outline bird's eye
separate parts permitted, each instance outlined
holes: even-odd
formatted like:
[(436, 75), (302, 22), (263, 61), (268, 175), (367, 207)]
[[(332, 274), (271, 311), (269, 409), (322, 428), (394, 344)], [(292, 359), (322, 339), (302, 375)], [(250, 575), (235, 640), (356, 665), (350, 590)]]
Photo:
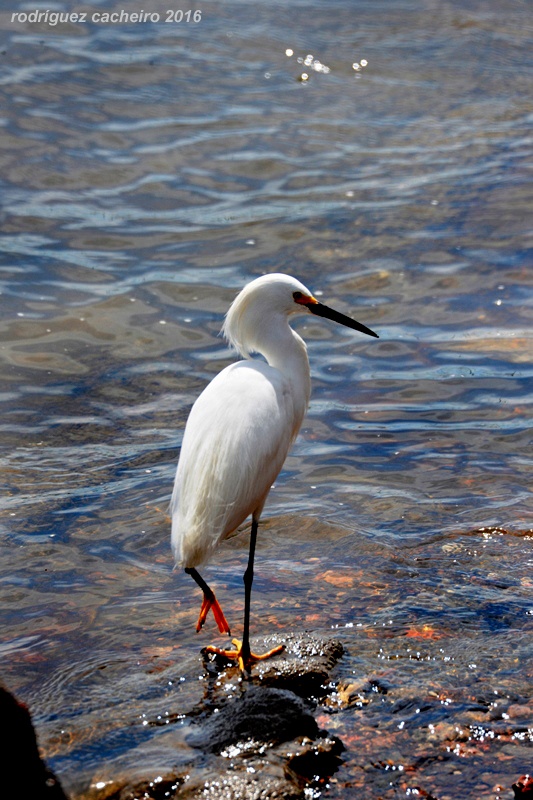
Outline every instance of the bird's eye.
[(295, 302), (301, 302), (303, 296), (302, 292), (298, 291), (295, 291), (293, 294), (293, 298)]

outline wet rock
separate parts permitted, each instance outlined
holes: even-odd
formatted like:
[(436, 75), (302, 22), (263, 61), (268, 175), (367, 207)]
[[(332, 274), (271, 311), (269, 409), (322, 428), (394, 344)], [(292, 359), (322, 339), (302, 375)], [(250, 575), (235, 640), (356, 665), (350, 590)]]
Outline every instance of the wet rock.
[(286, 768), (288, 774), (292, 775), (301, 785), (302, 779), (306, 782), (311, 782), (321, 777), (327, 777), (333, 774), (341, 764), (341, 754), (345, 748), (341, 741), (336, 737), (327, 736), (314, 742), (306, 743), (300, 750), (289, 757)]
[(250, 685), (240, 697), (228, 703), (216, 714), (211, 715), (206, 722), (202, 723), (199, 729), (190, 734), (187, 740), (192, 746), (214, 753), (219, 753), (228, 746), (249, 740), (259, 743), (275, 744), (288, 741), (299, 736), (315, 737), (318, 732), (318, 726), (312, 714), (309, 704), (292, 692), (280, 689)]
[(188, 734), (187, 743), (217, 757), (217, 765), (212, 762), (204, 775), (198, 775), (181, 788), (180, 798), (212, 798), (218, 800), (286, 800), (303, 798), (315, 782), (328, 777), (337, 770), (344, 747), (340, 740), (319, 729), (313, 714), (317, 699), (322, 699), (336, 687), (332, 682), (332, 670), (343, 652), (343, 645), (338, 641), (303, 633), (271, 636), (252, 641), (252, 649), (261, 652), (282, 643), (286, 647), (282, 655), (254, 666), (251, 681), (240, 681), (241, 693), (236, 699), (225, 700), (225, 687), (235, 680), (236, 667), (217, 657), (206, 666), (216, 672), (212, 683), (213, 693), (198, 719), (197, 728)]
[[(260, 652), (281, 643), (287, 648), (282, 655), (254, 666), (251, 679), (244, 680), (235, 664), (222, 657), (205, 658), (207, 675), (203, 675), (204, 697), (188, 709), (169, 709), (163, 720), (157, 719), (150, 723), (160, 729), (152, 756), (156, 778), (146, 779), (146, 770), (136, 777), (135, 764), (123, 773), (123, 780), (111, 775), (109, 784), (90, 795), (90, 800), (134, 800), (141, 797), (147, 800), (252, 800), (304, 800), (336, 771), (344, 747), (340, 740), (319, 729), (314, 713), (318, 701), (334, 690), (332, 671), (343, 650), (339, 642), (304, 633), (252, 640), (252, 650)], [(168, 753), (181, 766), (169, 771)]]
[(319, 737), (312, 741), (304, 737), (290, 744), (285, 743), (250, 754), (246, 749), (238, 755), (230, 747), (224, 752), (224, 758), (219, 760), (218, 770), (212, 767), (206, 774), (186, 781), (179, 794), (180, 800), (198, 800), (208, 798), (212, 800), (302, 800), (338, 768), (341, 754), (344, 748), (340, 740), (333, 737)]
[[(272, 687), (289, 690), (302, 697), (311, 698), (322, 698), (334, 687), (330, 686), (332, 670), (344, 651), (342, 643), (336, 639), (326, 639), (304, 632), (303, 633), (277, 634), (251, 640), (252, 649), (257, 652), (267, 651), (280, 644), (284, 645), (284, 650), (279, 656), (253, 666), (252, 680), (266, 687)], [(216, 656), (214, 660), (222, 667), (227, 666), (227, 661)]]

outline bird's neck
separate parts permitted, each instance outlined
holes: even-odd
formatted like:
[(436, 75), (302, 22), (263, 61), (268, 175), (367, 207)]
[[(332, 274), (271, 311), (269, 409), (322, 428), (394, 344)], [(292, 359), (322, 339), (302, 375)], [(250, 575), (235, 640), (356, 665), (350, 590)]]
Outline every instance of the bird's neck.
[(289, 325), (286, 318), (281, 316), (275, 325), (269, 325), (268, 331), (258, 331), (257, 341), (261, 343), (260, 351), (270, 365), (280, 371), (293, 387), (293, 396), (303, 407), (297, 411), (303, 418), (309, 402), (311, 388), (309, 362), (305, 343), (302, 339)]

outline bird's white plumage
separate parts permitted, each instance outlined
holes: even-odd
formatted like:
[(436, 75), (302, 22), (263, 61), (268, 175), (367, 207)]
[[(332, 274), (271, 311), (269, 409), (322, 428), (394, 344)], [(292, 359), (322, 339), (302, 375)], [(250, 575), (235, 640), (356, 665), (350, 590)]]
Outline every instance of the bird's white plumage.
[[(310, 375), (305, 343), (288, 325), (288, 316), (302, 310), (295, 304), (293, 293), (298, 291), (312, 298), (310, 291), (298, 281), (288, 276), (275, 274), (256, 279), (239, 294), (228, 312), (223, 330), (226, 337), (246, 359), (227, 367), (213, 379), (195, 402), (186, 425), (171, 503), (172, 527), (172, 545), (176, 562), (185, 567), (195, 567), (207, 560), (219, 542), (233, 531), (252, 513), (258, 518), (269, 490), (283, 464), (290, 446), (298, 432), (308, 404), (310, 391)], [(251, 352), (260, 352), (268, 362), (250, 359)]]

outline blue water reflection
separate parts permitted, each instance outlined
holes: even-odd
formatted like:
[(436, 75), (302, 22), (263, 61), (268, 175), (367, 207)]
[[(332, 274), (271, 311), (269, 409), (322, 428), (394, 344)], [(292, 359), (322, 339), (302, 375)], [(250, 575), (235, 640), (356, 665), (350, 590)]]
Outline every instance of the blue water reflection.
[[(1, 36), (5, 70), (0, 78), (2, 156), (0, 253), (1, 455), (6, 487), (1, 509), (4, 679), (34, 708), (43, 747), (73, 789), (112, 754), (128, 752), (145, 734), (123, 732), (149, 701), (167, 703), (168, 667), (190, 676), (201, 644), (193, 631), (198, 596), (172, 567), (165, 514), (187, 412), (202, 387), (233, 357), (219, 336), (224, 313), (243, 283), (264, 272), (286, 271), (381, 335), (375, 342), (313, 319), (297, 319), (295, 326), (308, 343), (314, 386), (309, 416), (268, 501), (258, 564), (256, 611), (268, 608), (257, 629), (338, 626), (358, 649), (358, 635), (368, 634), (361, 670), (403, 653), (405, 628), (421, 621), (447, 630), (446, 653), (475, 650), (496, 675), (510, 670), (513, 628), (519, 641), (530, 619), (529, 538), (515, 535), (531, 527), (531, 250), (528, 235), (531, 201), (527, 165), (532, 143), (530, 19), (525, 5), (386, 2), (314, 2), (277, 3), (207, 2), (197, 25), (17, 24), (4, 19)], [(234, 618), (239, 619), (246, 539), (230, 541), (208, 570)], [(474, 530), (499, 525), (512, 533), (486, 540)], [(377, 624), (392, 638), (373, 649), (371, 632)], [(521, 756), (518, 742), (507, 771), (516, 779)], [(434, 651), (436, 675), (452, 680)], [(513, 691), (522, 691), (524, 675), (517, 666)], [(309, 53), (330, 72), (304, 64)], [(159, 658), (169, 665), (155, 675), (150, 671)], [(351, 592), (333, 584), (337, 572)], [(195, 697), (186, 680), (183, 697)]]

